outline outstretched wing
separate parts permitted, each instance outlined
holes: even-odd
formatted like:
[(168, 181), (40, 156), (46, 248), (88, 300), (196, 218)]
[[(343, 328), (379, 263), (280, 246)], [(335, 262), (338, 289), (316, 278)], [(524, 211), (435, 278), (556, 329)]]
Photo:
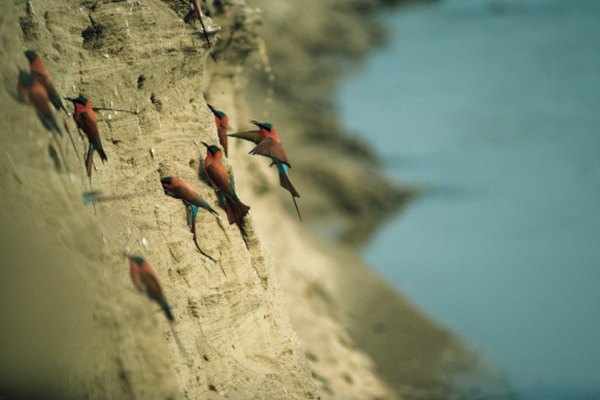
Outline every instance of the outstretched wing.
[(258, 154), (278, 161), (285, 164), (291, 168), (291, 166), (288, 161), (283, 146), (279, 143), (270, 138), (266, 138), (261, 141), (255, 148), (251, 150), (250, 154)]
[(253, 131), (249, 131), (236, 133), (227, 135), (228, 136), (232, 137), (239, 138), (256, 143), (257, 144), (263, 140), (263, 136), (261, 135), (260, 130), (255, 130)]

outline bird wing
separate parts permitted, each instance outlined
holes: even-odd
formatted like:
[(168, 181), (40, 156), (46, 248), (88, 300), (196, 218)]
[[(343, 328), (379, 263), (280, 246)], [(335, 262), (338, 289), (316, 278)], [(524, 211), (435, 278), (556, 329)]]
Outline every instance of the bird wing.
[(87, 136), (90, 142), (96, 143), (99, 139), (99, 134), (96, 122), (91, 117), (85, 110), (79, 113), (77, 120), (77, 124), (81, 130), (83, 130)]
[(227, 193), (231, 191), (229, 184), (229, 176), (226, 171), (224, 167), (220, 167), (214, 164), (210, 164), (206, 166), (206, 173), (213, 185), (220, 189), (222, 191)]
[(30, 104), (29, 96), (27, 88), (23, 85), (23, 83), (19, 80), (17, 88), (19, 101), (25, 104)]
[(133, 260), (130, 260), (130, 276), (135, 288), (140, 292), (144, 292), (145, 290), (144, 285), (141, 280), (140, 274), (140, 270), (139, 266), (137, 266)]
[(140, 271), (140, 277), (143, 284), (146, 289), (147, 295), (154, 300), (160, 303), (163, 299), (162, 290), (157, 278), (155, 274), (145, 270)]
[(284, 148), (281, 144), (276, 142), (271, 138), (266, 138), (259, 143), (250, 153), (254, 155), (257, 154), (279, 161), (285, 164), (289, 167), (291, 167), (287, 159)]
[(29, 98), (31, 102), (34, 106), (37, 111), (42, 115), (47, 118), (53, 118), (52, 111), (51, 111), (47, 94), (40, 92), (44, 89), (39, 90), (41, 91), (29, 91)]
[(228, 136), (232, 137), (239, 138), (256, 143), (257, 144), (263, 140), (263, 136), (261, 135), (260, 130), (256, 130), (254, 131), (249, 131), (236, 133), (227, 135)]
[(207, 201), (203, 199), (198, 196), (195, 200), (194, 198), (194, 204), (195, 206), (203, 208), (211, 213), (215, 215), (219, 215), (218, 214), (210, 205)]

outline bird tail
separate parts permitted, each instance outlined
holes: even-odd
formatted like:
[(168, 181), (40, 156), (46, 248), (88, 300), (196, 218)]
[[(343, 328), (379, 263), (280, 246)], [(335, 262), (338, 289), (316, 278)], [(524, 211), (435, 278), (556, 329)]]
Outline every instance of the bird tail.
[(103, 147), (101, 143), (99, 142), (97, 146), (96, 145), (96, 150), (100, 156), (101, 160), (104, 162), (108, 160), (106, 155), (103, 149)]
[(216, 216), (218, 216), (218, 212), (212, 208), (208, 202), (202, 199), (199, 199), (198, 202), (198, 206), (203, 208), (208, 211), (212, 214)]
[(66, 108), (64, 104), (60, 95), (55, 91), (51, 92), (53, 93), (49, 93), (49, 99), (50, 101), (57, 110), (61, 110), (63, 111), (69, 116), (71, 115)]
[(170, 322), (174, 322), (174, 317), (172, 313), (169, 305), (166, 299), (165, 300), (164, 296), (160, 302), (160, 305), (165, 314), (167, 318)]
[(195, 222), (198, 212), (199, 208), (195, 205), (188, 203), (184, 201), (184, 202), (186, 209), (186, 218), (187, 224), (193, 234), (195, 233)]
[(93, 144), (90, 143), (88, 150), (85, 156), (85, 161), (87, 176), (91, 177), (92, 168), (93, 164), (93, 158), (94, 148)]
[(300, 195), (292, 184), (288, 177), (285, 169), (285, 165), (279, 164), (277, 164), (279, 175), (280, 186), (284, 188), (289, 191), (293, 198), (294, 197), (300, 197)]
[(219, 134), (219, 141), (223, 149), (225, 156), (228, 157), (228, 141), (226, 132), (223, 134)]
[(60, 108), (69, 116), (71, 116), (70, 112), (67, 110), (64, 104), (64, 102), (63, 104), (61, 100), (60, 104)]
[(279, 174), (280, 186), (284, 188), (290, 192), (293, 202), (300, 220), (302, 223), (302, 218), (296, 199), (300, 197), (300, 195), (292, 184), (287, 175), (286, 165), (278, 163), (277, 165)]
[(204, 251), (202, 249), (199, 244), (197, 240), (197, 236), (195, 232), (193, 234), (193, 241), (199, 252), (203, 255), (208, 258), (212, 261), (216, 263), (218, 261), (215, 259)]
[(58, 125), (53, 115), (49, 116), (44, 116), (43, 114), (39, 113), (38, 112), (38, 116), (44, 127), (50, 131), (53, 131), (57, 133), (61, 136), (63, 135), (63, 134)]
[(226, 202), (226, 211), (229, 223), (231, 224), (235, 223), (240, 224), (243, 218), (248, 212), (250, 208), (246, 205), (234, 194), (225, 194)]

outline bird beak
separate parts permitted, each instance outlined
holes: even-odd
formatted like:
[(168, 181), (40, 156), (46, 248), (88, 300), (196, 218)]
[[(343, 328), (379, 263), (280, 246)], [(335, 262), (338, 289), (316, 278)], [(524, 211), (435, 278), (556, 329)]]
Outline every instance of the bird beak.
[(204, 142), (201, 142), (208, 150), (209, 146), (209, 145)]
[(70, 101), (74, 103), (75, 101), (75, 99), (74, 98), (64, 97), (64, 99)]

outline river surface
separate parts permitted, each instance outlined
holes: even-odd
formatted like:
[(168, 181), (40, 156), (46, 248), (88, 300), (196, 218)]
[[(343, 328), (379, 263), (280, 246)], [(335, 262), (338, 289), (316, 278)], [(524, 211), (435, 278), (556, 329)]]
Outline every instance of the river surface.
[(340, 110), (348, 128), (360, 132), (383, 157), (387, 173), (399, 182), (420, 184), (427, 188), (423, 196), (381, 230), (363, 249), (368, 262), (429, 314), (470, 341), (504, 370), (520, 398), (600, 399), (600, 0), (522, 0), (518, 1), (446, 0), (433, 5), (405, 7), (383, 18), (390, 29), (390, 45), (373, 56), (364, 67), (345, 82), (339, 93)]

